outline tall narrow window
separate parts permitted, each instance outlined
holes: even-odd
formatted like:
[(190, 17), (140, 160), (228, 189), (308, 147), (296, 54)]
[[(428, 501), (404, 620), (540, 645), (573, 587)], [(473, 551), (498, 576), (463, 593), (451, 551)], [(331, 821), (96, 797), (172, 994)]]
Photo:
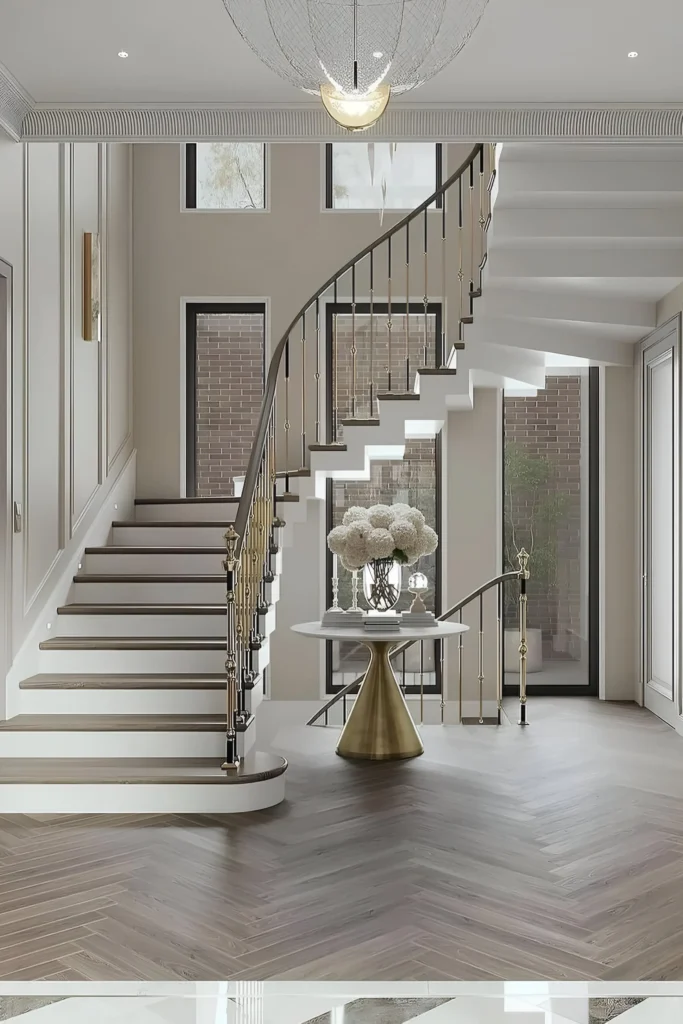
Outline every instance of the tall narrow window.
[(251, 142), (230, 142), (226, 143), (186, 143), (186, 208), (201, 210), (263, 210), (266, 203), (265, 185), (266, 181), (266, 144)]
[[(429, 197), (442, 184), (442, 145), (433, 143), (387, 143), (344, 142), (326, 144), (326, 208), (331, 209), (397, 209), (412, 210)], [(440, 208), (441, 200), (440, 196), (435, 205)]]
[(186, 487), (188, 496), (208, 497), (235, 494), (235, 481), (245, 474), (258, 420), (264, 385), (264, 341), (265, 309), (262, 304), (192, 304), (187, 306), (187, 474)]
[[(546, 376), (546, 387), (531, 397), (504, 396), (504, 571), (518, 569), (517, 554), (523, 548), (529, 553), (527, 685), (538, 693), (597, 693), (597, 549), (597, 379), (589, 369)], [(508, 692), (519, 687), (518, 586), (508, 586), (504, 595), (504, 653), (505, 685)]]
[[(376, 392), (388, 389), (380, 377), (389, 366), (388, 351), (387, 304), (375, 304), (371, 317), (369, 305), (357, 304), (354, 313), (347, 303), (327, 306), (328, 429), (339, 440), (343, 440), (343, 421), (352, 418), (374, 418), (377, 414)], [(405, 441), (404, 459), (371, 461), (369, 481), (350, 481), (332, 480), (328, 482), (327, 521), (328, 530), (340, 523), (345, 510), (352, 505), (392, 504), (402, 502), (418, 507), (431, 527), (440, 533), (440, 444), (438, 438), (416, 438)], [(398, 336), (391, 361), (397, 385), (412, 391), (417, 367), (438, 363), (438, 341), (441, 335), (441, 305), (429, 304), (426, 315), (422, 306), (394, 306), (391, 311)], [(405, 682), (406, 692), (440, 692), (440, 645), (425, 642), (410, 649), (396, 665), (400, 682)], [(327, 646), (327, 690), (333, 692), (362, 674), (367, 664), (366, 650), (355, 643), (329, 642)], [(441, 611), (441, 581), (439, 549), (434, 554), (421, 558), (417, 568), (428, 577), (429, 591), (425, 599), (426, 607), (437, 614)], [(340, 603), (345, 609), (351, 605), (351, 575), (342, 570), (340, 580)], [(406, 589), (408, 578), (416, 567), (403, 567), (402, 593), (396, 611), (406, 610), (413, 599)], [(327, 580), (331, 581), (332, 559), (328, 552)], [(327, 605), (331, 603), (331, 582), (328, 582)], [(354, 346), (357, 350), (355, 361), (352, 356)], [(361, 595), (360, 604), (366, 606)]]

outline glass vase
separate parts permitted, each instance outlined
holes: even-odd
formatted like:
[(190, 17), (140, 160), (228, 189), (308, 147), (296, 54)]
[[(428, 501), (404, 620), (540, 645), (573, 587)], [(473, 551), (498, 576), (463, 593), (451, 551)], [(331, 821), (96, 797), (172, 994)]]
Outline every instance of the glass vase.
[(363, 571), (363, 593), (370, 608), (377, 612), (385, 612), (394, 608), (400, 597), (402, 577), (402, 572), (400, 563), (390, 558), (372, 560), (365, 565)]

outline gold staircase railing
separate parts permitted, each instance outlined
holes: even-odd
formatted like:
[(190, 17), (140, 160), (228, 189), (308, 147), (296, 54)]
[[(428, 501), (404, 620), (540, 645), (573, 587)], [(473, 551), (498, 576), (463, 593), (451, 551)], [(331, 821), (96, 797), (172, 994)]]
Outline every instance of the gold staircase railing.
[[(523, 548), (518, 555), (519, 568), (499, 575), (482, 585), (446, 611), (436, 617), (436, 621), (447, 621), (458, 615), (459, 624), (463, 624), (463, 610), (476, 602), (478, 610), (477, 667), (478, 716), (463, 718), (463, 655), (465, 634), (457, 633), (457, 686), (458, 722), (469, 724), (501, 724), (503, 705), (503, 601), (505, 584), (519, 583), (519, 593), (517, 599), (519, 623), (519, 683), (520, 725), (528, 725), (527, 712), (527, 582), (530, 577), (528, 566), (529, 556)], [(496, 713), (495, 721), (484, 717), (484, 666), (484, 595), (496, 588), (496, 659), (495, 692)], [(424, 681), (424, 643), (435, 643), (414, 638), (400, 644), (388, 655), (393, 662), (403, 658), (403, 665), (394, 665), (404, 696), (407, 688), (405, 654), (408, 649), (420, 644), (419, 669), (411, 674), (420, 676), (419, 686), (420, 724), (424, 723), (425, 692)], [(357, 692), (365, 676), (360, 675), (337, 691), (305, 724), (314, 725), (323, 717), (325, 726), (329, 725), (329, 713), (335, 705), (342, 702), (342, 725), (346, 724), (348, 712), (346, 699)], [(444, 654), (443, 641), (439, 641), (441, 664), (440, 720), (443, 725), (447, 700), (447, 686), (444, 679)]]
[[(336, 415), (327, 415), (328, 431), (323, 439), (323, 387), (326, 380), (325, 333), (321, 320), (327, 301), (349, 300), (351, 312), (350, 422), (367, 422), (379, 397), (407, 393), (411, 380), (409, 315), (414, 305), (410, 293), (421, 293), (418, 305), (424, 312), (424, 364), (429, 356), (426, 343), (428, 311), (436, 298), (445, 310), (440, 337), (434, 347), (432, 369), (452, 365), (457, 350), (464, 348), (463, 327), (473, 320), (473, 302), (481, 293), (481, 279), (487, 256), (486, 237), (491, 215), (491, 192), (495, 176), (495, 146), (477, 144), (454, 173), (420, 205), (336, 271), (297, 313), (276, 347), (270, 361), (260, 413), (234, 525), (226, 532), (227, 633), (226, 672), (226, 770), (239, 767), (238, 734), (250, 725), (245, 696), (258, 674), (258, 653), (263, 641), (262, 628), (283, 523), (276, 514), (277, 482), (282, 479), (288, 496), (290, 479), (308, 471), (311, 451), (343, 449)], [(360, 300), (369, 302), (371, 327), (369, 409), (362, 409), (357, 387), (358, 338), (355, 312)], [(372, 352), (375, 315), (384, 317), (388, 351), (384, 365), (378, 366)], [(330, 399), (333, 408), (339, 407), (335, 369)], [(405, 316), (406, 331), (395, 330), (394, 317)], [(336, 358), (336, 338), (332, 338), (332, 357)], [(430, 292), (430, 281), (440, 284)]]

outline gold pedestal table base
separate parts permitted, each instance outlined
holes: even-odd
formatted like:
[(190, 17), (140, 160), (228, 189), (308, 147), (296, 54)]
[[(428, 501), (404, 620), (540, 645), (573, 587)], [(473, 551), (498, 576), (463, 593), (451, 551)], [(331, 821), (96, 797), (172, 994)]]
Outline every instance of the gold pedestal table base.
[(401, 641), (369, 641), (365, 642), (370, 651), (370, 662), (335, 752), (344, 758), (370, 760), (395, 760), (412, 758), (424, 753), (424, 748), (389, 660), (390, 651)]
[(402, 628), (398, 633), (394, 631), (375, 632), (371, 635), (360, 626), (342, 627), (322, 626), (319, 621), (291, 626), (294, 632), (321, 639), (342, 641), (347, 640), (363, 643), (370, 650), (370, 662), (336, 749), (337, 755), (349, 759), (381, 761), (415, 758), (424, 752), (423, 744), (409, 711), (390, 662), (390, 654), (393, 648), (407, 640), (434, 640), (466, 630), (466, 626), (450, 622), (415, 628)]

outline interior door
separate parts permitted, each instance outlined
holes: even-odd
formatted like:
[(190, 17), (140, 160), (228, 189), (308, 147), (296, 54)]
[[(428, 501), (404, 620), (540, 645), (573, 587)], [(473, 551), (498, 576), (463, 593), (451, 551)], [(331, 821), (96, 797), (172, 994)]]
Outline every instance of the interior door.
[(679, 440), (680, 372), (680, 327), (678, 318), (662, 328), (644, 343), (642, 351), (642, 464), (643, 526), (642, 553), (643, 669), (645, 706), (674, 728), (681, 728), (679, 619), (680, 611), (680, 444)]

